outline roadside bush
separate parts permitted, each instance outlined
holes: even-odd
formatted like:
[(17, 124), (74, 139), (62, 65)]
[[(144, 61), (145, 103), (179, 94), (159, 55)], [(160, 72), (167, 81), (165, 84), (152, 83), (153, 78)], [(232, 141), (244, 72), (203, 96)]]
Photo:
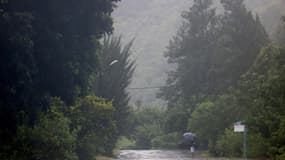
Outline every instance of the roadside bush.
[(228, 127), (240, 117), (240, 111), (236, 111), (237, 105), (236, 107), (235, 103), (238, 99), (232, 94), (227, 94), (221, 95), (208, 100), (206, 100), (198, 104), (194, 111), (192, 112), (191, 116), (188, 121), (188, 130), (195, 133), (199, 139), (201, 145), (207, 145), (211, 153), (215, 153), (213, 152), (215, 145), (215, 143), (219, 137), (219, 136), (223, 134), (224, 130)]
[(285, 125), (285, 116), (280, 117), (281, 120), (279, 125), (279, 129), (277, 131), (273, 132), (271, 137), (270, 142), (269, 152), (270, 156), (275, 158), (277, 160), (284, 160), (285, 158)]
[(106, 101), (105, 99), (94, 96), (87, 96), (80, 100), (72, 109), (72, 113), (71, 115), (73, 123), (73, 127), (77, 132), (77, 144), (76, 151), (80, 159), (88, 160), (92, 160), (98, 155), (111, 155), (116, 142), (118, 137), (115, 122), (113, 117), (114, 109), (111, 102)]
[(135, 117), (133, 123), (134, 127), (133, 131), (132, 136), (136, 143), (136, 148), (141, 149), (148, 149), (152, 148), (152, 139), (158, 136), (159, 136), (163, 135), (164, 121), (165, 123), (164, 118), (165, 112), (163, 109), (151, 107), (147, 107), (149, 108), (143, 108), (134, 112), (133, 115)]
[(152, 148), (159, 149), (173, 149), (178, 147), (179, 143), (179, 142), (181, 139), (181, 134), (180, 134), (176, 132), (172, 133), (171, 133), (164, 135), (155, 137), (155, 138), (151, 140), (151, 142)]
[(268, 148), (269, 146), (268, 141), (264, 139), (261, 135), (262, 134), (250, 133), (247, 136), (248, 141), (247, 153), (248, 157), (255, 158), (259, 158), (266, 157), (268, 152)]
[(136, 148), (139, 149), (150, 149), (151, 147), (151, 141), (152, 137), (153, 137), (151, 132), (150, 131), (152, 130), (153, 126), (147, 125), (149, 126), (138, 126), (135, 131), (134, 137), (136, 142), (135, 145), (136, 143)]
[(167, 110), (165, 114), (165, 124), (164, 129), (166, 133), (181, 132), (183, 132), (182, 133), (187, 131), (187, 127), (188, 119), (190, 115), (190, 111), (189, 106), (186, 106), (178, 104), (177, 106), (173, 107), (169, 107)]
[(58, 108), (66, 107), (59, 98), (55, 98), (51, 100), (50, 109), (47, 113), (39, 113), (38, 119), (33, 127), (29, 127), (25, 125), (17, 126), (17, 138), (15, 138), (15, 147), (14, 152), (11, 156), (11, 159), (16, 160), (62, 160), (62, 159), (69, 160), (77, 160), (78, 158), (75, 152), (76, 136), (76, 132), (71, 132), (70, 127), (71, 122), (69, 118), (65, 117), (62, 112), (59, 112)]
[[(218, 156), (235, 157), (241, 157), (243, 154), (243, 133), (236, 133), (231, 129), (226, 129), (224, 135), (223, 135), (218, 139), (216, 143), (215, 150)], [(268, 150), (268, 145), (265, 140), (260, 134), (250, 133), (248, 134), (247, 135), (247, 156), (252, 158), (256, 158), (265, 157)]]
[(216, 150), (216, 154), (219, 156), (234, 157), (238, 157), (242, 156), (243, 142), (243, 137), (241, 133), (236, 133), (231, 129), (226, 129), (224, 135), (221, 136), (220, 139), (217, 140), (215, 150)]
[(119, 137), (119, 138), (116, 144), (116, 148), (119, 149), (134, 149), (135, 147), (135, 141), (127, 137), (123, 136)]

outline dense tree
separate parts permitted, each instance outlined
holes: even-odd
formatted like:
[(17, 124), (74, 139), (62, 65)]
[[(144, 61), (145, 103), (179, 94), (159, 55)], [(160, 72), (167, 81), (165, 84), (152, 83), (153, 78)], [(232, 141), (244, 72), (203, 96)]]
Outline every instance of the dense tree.
[[(93, 160), (98, 154), (105, 155), (111, 155), (117, 139), (115, 135), (117, 134), (116, 125), (115, 121), (113, 117), (114, 109), (111, 102), (108, 102), (104, 99), (93, 96), (88, 96), (81, 99), (73, 106), (69, 107), (59, 98), (52, 98), (49, 103), (50, 107), (49, 111), (46, 113), (39, 113), (33, 127), (25, 125), (17, 125), (17, 134), (10, 143), (3, 146), (0, 156), (1, 159), (30, 160), (35, 160), (40, 159), (47, 160), (52, 159), (59, 160), (63, 159), (72, 160)], [(23, 112), (21, 115), (21, 120), (25, 121), (27, 117)]]
[[(221, 0), (220, 4), (223, 9), (223, 13), (217, 14), (211, 0), (195, 0), (193, 5), (188, 12), (183, 13), (184, 22), (177, 34), (170, 43), (165, 54), (169, 61), (175, 68), (168, 76), (168, 87), (163, 88), (160, 96), (169, 102), (168, 106), (169, 115), (180, 115), (178, 119), (180, 128), (186, 128), (188, 123), (188, 130), (197, 134), (199, 138), (200, 143), (208, 145), (211, 153), (217, 153), (217, 141), (221, 141), (221, 135), (225, 134), (224, 130), (232, 125), (232, 123), (238, 120), (247, 120), (247, 118), (253, 116), (254, 111), (248, 110), (248, 106), (242, 103), (256, 103), (244, 94), (245, 92), (238, 89), (240, 79), (251, 67), (254, 63), (259, 53), (261, 48), (269, 42), (268, 36), (261, 24), (258, 16), (254, 17), (246, 8), (242, 0)], [(184, 130), (174, 128), (178, 126), (173, 119), (172, 121), (174, 130), (172, 132)], [(264, 155), (264, 153), (259, 152), (258, 155)]]
[[(104, 34), (112, 32), (112, 20), (110, 17), (115, 0), (109, 1), (90, 0), (85, 2), (65, 1), (48, 1), (42, 2), (31, 0), (25, 2), (18, 2), (10, 0), (5, 3), (1, 3), (1, 43), (1, 72), (2, 77), (6, 77), (1, 79), (1, 97), (3, 103), (20, 106), (31, 104), (30, 108), (36, 103), (38, 108), (44, 104), (42, 100), (49, 96), (59, 96), (70, 105), (76, 96), (81, 96), (87, 93), (89, 75), (93, 71), (96, 64), (96, 56), (95, 51), (98, 50), (98, 39)], [(94, 47), (94, 40), (97, 45)]]
[[(33, 127), (25, 125), (17, 125), (17, 136), (12, 137), (12, 140), (6, 143), (2, 143), (4, 139), (1, 139), (1, 146), (0, 159), (27, 160), (38, 160), (36, 159), (48, 160), (52, 159), (57, 160), (65, 159), (70, 160), (77, 160), (78, 158), (75, 152), (76, 140), (76, 132), (70, 129), (71, 121), (68, 117), (65, 116), (63, 109), (67, 110), (69, 108), (58, 98), (54, 98), (49, 101), (50, 107), (48, 113), (39, 113)], [(23, 111), (19, 116), (22, 121), (26, 121), (28, 117)]]
[[(210, 149), (214, 150), (216, 141), (227, 127), (240, 117), (240, 113), (244, 113), (244, 110), (240, 110), (236, 108), (237, 104), (231, 104), (230, 101), (238, 101), (234, 93), (231, 93), (230, 88), (235, 88), (240, 78), (251, 66), (260, 50), (268, 41), (268, 37), (257, 15), (255, 19), (246, 8), (242, 0), (221, 0), (220, 4), (223, 8), (224, 14), (217, 14), (211, 0), (195, 0), (189, 11), (183, 13), (184, 22), (175, 37), (170, 42), (165, 55), (168, 59), (168, 62), (176, 68), (168, 74), (167, 86), (161, 90), (160, 96), (168, 102), (168, 118), (170, 118), (167, 128), (173, 128), (172, 132), (178, 131), (184, 133), (187, 129), (192, 132), (197, 132), (200, 138), (201, 144), (210, 145)], [(179, 117), (171, 119), (171, 115), (175, 115)], [(211, 127), (213, 122), (216, 128)], [(227, 116), (236, 114), (236, 116)]]
[(164, 110), (158, 108), (150, 107), (145, 107), (132, 112), (133, 116), (132, 124), (133, 126), (132, 137), (136, 142), (136, 147), (139, 149), (148, 149), (152, 148), (152, 141), (155, 137), (163, 135), (164, 122)]
[(224, 95), (218, 97), (211, 101), (212, 100), (205, 101), (197, 105), (197, 107), (193, 112), (190, 117), (188, 123), (188, 130), (195, 132), (199, 138), (199, 140), (202, 146), (205, 145), (209, 145), (210, 152), (214, 150), (214, 146), (216, 141), (223, 132), (225, 128), (229, 127), (234, 122), (238, 120), (241, 116), (241, 111), (237, 109), (236, 104), (237, 99), (232, 95)]
[(189, 115), (191, 114), (191, 110), (186, 106), (181, 105), (177, 105), (176, 107), (171, 108), (166, 111), (165, 122), (164, 130), (166, 133), (170, 133), (177, 132), (181, 133), (181, 134), (186, 132), (187, 130), (187, 126)]
[(111, 36), (104, 38), (103, 42), (102, 49), (99, 55), (100, 61), (100, 69), (98, 77), (96, 82), (95, 89), (95, 94), (102, 97), (112, 101), (115, 108), (115, 118), (117, 121), (119, 131), (121, 134), (126, 133), (124, 126), (126, 127), (129, 108), (128, 101), (129, 103), (129, 94), (127, 88), (130, 84), (135, 67), (135, 61), (130, 58), (131, 51), (132, 41), (125, 46), (122, 47), (121, 41), (121, 37)]
[(268, 38), (266, 33), (257, 16), (255, 19), (252, 15), (245, 7), (242, 0), (221, 0), (224, 10), (224, 14), (220, 15), (216, 14), (211, 0), (195, 0), (193, 5), (188, 12), (182, 14), (185, 21), (177, 34), (169, 44), (168, 49), (165, 55), (168, 59), (168, 62), (175, 65), (176, 69), (168, 74), (168, 87), (162, 89), (162, 97), (169, 102), (181, 102), (191, 106), (200, 100), (206, 97), (223, 93), (230, 87), (234, 87), (242, 74), (245, 73), (253, 62), (261, 47), (268, 42)]
[[(37, 121), (44, 113), (38, 114), (43, 111), (48, 113), (50, 106), (49, 101), (51, 97), (60, 97), (67, 106), (73, 105), (76, 99), (79, 99), (91, 93), (90, 84), (92, 80), (92, 76), (96, 74), (94, 68), (98, 68), (98, 53), (100, 49), (99, 39), (104, 35), (112, 32), (112, 22), (111, 13), (117, 0), (101, 1), (103, 0), (71, 1), (64, 0), (60, 1), (53, 0), (47, 1), (26, 0), (28, 1), (5, 0), (0, 2), (0, 76), (0, 155), (6, 152), (9, 147), (13, 142), (14, 137), (18, 136), (17, 126), (32, 127), (37, 125)], [(23, 133), (36, 132), (39, 130), (28, 129)], [(21, 121), (21, 115), (25, 115), (27, 120)], [(59, 120), (59, 124), (66, 125)], [(33, 145), (31, 149), (36, 149)], [(40, 127), (46, 127), (41, 124)]]
[(117, 130), (115, 121), (113, 117), (115, 108), (112, 105), (112, 103), (100, 98), (93, 96), (87, 96), (79, 101), (72, 109), (71, 114), (69, 115), (72, 121), (72, 127), (77, 133), (77, 137), (76, 152), (80, 160), (93, 160), (96, 155), (100, 154), (107, 155), (111, 155), (114, 147), (117, 140)]
[[(268, 43), (269, 40), (266, 32), (263, 26), (260, 22), (258, 15), (254, 18), (249, 10), (248, 11), (243, 3), (243, 0), (221, 0), (221, 4), (223, 5), (225, 10), (224, 15), (221, 20), (222, 25), (221, 30), (221, 38), (218, 40), (221, 41), (219, 53), (223, 55), (218, 57), (220, 60), (217, 65), (221, 64), (221, 72), (222, 76), (218, 79), (217, 83), (219, 82), (224, 83), (226, 87), (231, 86), (235, 86), (236, 82), (240, 79), (240, 76), (246, 72), (254, 62), (256, 57), (263, 46)], [(226, 80), (219, 79), (221, 78)]]
[(0, 140), (0, 146), (2, 146), (6, 143), (10, 143), (12, 141), (11, 136), (15, 134), (17, 126), (16, 125), (17, 121), (15, 113), (24, 108), (31, 106), (25, 104), (30, 101), (32, 97), (34, 88), (35, 86), (34, 81), (34, 77), (37, 70), (36, 63), (34, 58), (33, 49), (32, 33), (31, 22), (32, 18), (31, 14), (26, 13), (17, 13), (10, 10), (4, 10), (3, 7), (9, 4), (0, 2), (0, 8), (1, 9), (0, 16), (0, 48), (1, 52), (0, 57), (0, 117)]
[(207, 55), (211, 54), (213, 50), (213, 43), (211, 43), (215, 41), (214, 33), (217, 23), (217, 18), (215, 13), (215, 9), (211, 8), (212, 2), (211, 0), (195, 0), (193, 5), (188, 12), (184, 12), (183, 16), (184, 22), (181, 27), (177, 34), (169, 44), (168, 49), (165, 55), (168, 59), (168, 63), (176, 65), (176, 70), (169, 73), (167, 83), (169, 87), (163, 88), (162, 93), (162, 97), (170, 103), (177, 102), (178, 97), (182, 99), (182, 104), (184, 100), (191, 100), (193, 95), (196, 94), (197, 96), (202, 92), (208, 91), (209, 85), (200, 83), (205, 82), (208, 78), (206, 72), (207, 69), (210, 68), (207, 59), (208, 59)]
[(278, 26), (278, 27), (275, 33), (274, 37), (276, 41), (282, 45), (284, 45), (285, 43), (285, 17), (284, 19), (285, 15), (283, 18), (283, 19)]
[[(112, 2), (114, 1), (89, 0), (80, 2), (74, 1), (45, 1), (47, 2), (32, 1), (32, 12), (35, 17), (33, 23), (34, 29), (37, 34), (34, 41), (36, 58), (39, 65), (39, 77), (38, 89), (43, 95), (56, 96), (61, 96), (63, 100), (70, 104), (74, 101), (74, 97), (85, 95), (87, 94), (89, 76), (97, 66), (96, 64), (97, 58), (95, 53), (98, 52), (99, 39), (103, 34), (112, 32), (112, 19), (109, 17), (113, 6)], [(94, 47), (94, 40), (96, 45)]]
[(275, 44), (271, 44), (263, 48), (261, 51), (247, 73), (243, 75), (237, 87), (225, 96), (219, 97), (209, 102), (202, 102), (193, 112), (189, 120), (189, 129), (194, 129), (202, 140), (208, 140), (210, 151), (220, 156), (241, 156), (243, 152), (239, 152), (243, 145), (235, 139), (241, 136), (236, 133), (233, 133), (231, 125), (234, 122), (238, 120), (243, 120), (247, 127), (248, 131), (248, 145), (251, 146), (249, 150), (248, 155), (252, 157), (263, 157), (268, 156), (272, 158), (280, 160), (284, 158), (284, 88), (284, 56), (285, 52), (284, 48)]
[(272, 44), (264, 48), (256, 60), (254, 64), (250, 70), (243, 78), (241, 82), (241, 89), (243, 94), (247, 97), (242, 100), (242, 105), (248, 109), (251, 114), (248, 118), (248, 122), (251, 129), (256, 132), (261, 134), (270, 144), (269, 152), (270, 156), (282, 159), (284, 158), (285, 137), (284, 136), (284, 125), (285, 115), (284, 108), (285, 104), (284, 103), (285, 95), (284, 91), (285, 83), (284, 71), (285, 57), (285, 48)]
[[(241, 157), (243, 154), (243, 138), (242, 133), (234, 133), (232, 127), (226, 129), (224, 135), (220, 136), (215, 146), (215, 151), (218, 156), (229, 157)], [(268, 152), (268, 145), (266, 139), (263, 138), (260, 134), (261, 133), (254, 133), (251, 132), (247, 133), (247, 157), (258, 158), (262, 158), (266, 157), (266, 153)]]

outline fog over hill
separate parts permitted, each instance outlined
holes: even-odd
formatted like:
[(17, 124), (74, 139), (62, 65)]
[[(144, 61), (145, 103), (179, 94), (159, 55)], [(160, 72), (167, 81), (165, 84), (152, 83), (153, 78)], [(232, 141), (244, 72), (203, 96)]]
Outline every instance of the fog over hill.
[[(170, 67), (163, 56), (164, 51), (165, 51), (169, 41), (175, 34), (179, 27), (182, 21), (181, 14), (182, 11), (188, 10), (192, 3), (192, 0), (123, 0), (118, 4), (118, 8), (113, 13), (115, 32), (116, 35), (122, 35), (123, 42), (127, 42), (135, 38), (132, 58), (136, 59), (136, 69), (132, 83), (130, 88), (152, 87), (156, 87), (165, 85), (166, 74)], [(272, 34), (274, 30), (277, 26), (281, 15), (285, 10), (285, 0), (245, 0), (246, 4), (254, 13), (258, 13), (269, 34)], [(131, 94), (131, 103), (135, 103), (140, 100), (145, 105), (160, 105), (164, 103), (155, 97), (159, 89), (151, 89), (129, 90)]]

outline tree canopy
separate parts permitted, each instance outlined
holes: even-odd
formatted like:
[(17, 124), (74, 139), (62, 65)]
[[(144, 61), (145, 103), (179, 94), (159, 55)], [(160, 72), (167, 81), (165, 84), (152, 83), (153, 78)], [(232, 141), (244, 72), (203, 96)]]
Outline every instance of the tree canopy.
[(95, 86), (94, 90), (95, 94), (102, 97), (112, 101), (115, 108), (115, 119), (117, 120), (119, 132), (122, 134), (128, 133), (127, 129), (127, 120), (129, 113), (129, 102), (130, 96), (127, 89), (131, 82), (134, 70), (135, 70), (135, 61), (130, 58), (131, 52), (132, 54), (131, 48), (133, 41), (129, 42), (126, 46), (122, 46), (121, 37), (110, 36), (104, 38), (103, 41), (102, 48), (99, 54), (100, 64), (99, 73), (97, 77), (97, 81), (95, 82)]
[(193, 5), (189, 11), (183, 13), (184, 22), (175, 37), (170, 42), (165, 56), (168, 58), (168, 62), (175, 65), (177, 68), (169, 73), (167, 82), (168, 86), (162, 89), (161, 96), (171, 104), (179, 102), (190, 104), (186, 101), (199, 101), (201, 98), (222, 93), (231, 87), (236, 86), (237, 82), (242, 74), (244, 74), (253, 62), (262, 46), (268, 42), (268, 37), (264, 29), (259, 20), (258, 15), (255, 19), (250, 12), (245, 7), (241, 0), (236, 1), (226, 0), (221, 1), (224, 11), (222, 15), (217, 14), (211, 0), (195, 0)]
[[(7, 159), (36, 159), (93, 159), (96, 154), (110, 154), (116, 140), (106, 137), (101, 141), (91, 145), (85, 141), (93, 142), (105, 133), (112, 134), (117, 132), (113, 112), (113, 104), (104, 100), (98, 100), (93, 94), (91, 83), (94, 83), (94, 75), (98, 74), (99, 60), (98, 56), (101, 51), (100, 39), (107, 34), (111, 34), (113, 29), (113, 21), (111, 17), (111, 13), (119, 0), (91, 0), (83, 1), (67, 0), (59, 1), (55, 0), (45, 1), (30, 0), (24, 1), (6, 0), (0, 2), (0, 108), (0, 159)], [(95, 101), (88, 110), (89, 113), (74, 114), (73, 108), (79, 101)], [(95, 117), (89, 121), (106, 121), (106, 123), (96, 126), (83, 133), (82, 127), (92, 122), (82, 120), (85, 117)], [(59, 105), (54, 106), (51, 102), (56, 96)], [(17, 144), (22, 144), (27, 149), (19, 148)], [(75, 123), (75, 119), (81, 119), (79, 124)], [(99, 127), (107, 127), (106, 131)], [(103, 105), (109, 106), (107, 110)], [(39, 147), (42, 143), (46, 145)]]

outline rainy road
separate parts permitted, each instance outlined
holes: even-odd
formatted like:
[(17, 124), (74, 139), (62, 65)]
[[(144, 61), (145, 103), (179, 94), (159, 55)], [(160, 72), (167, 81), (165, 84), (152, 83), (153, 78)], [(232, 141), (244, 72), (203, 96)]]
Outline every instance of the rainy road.
[(205, 160), (202, 158), (191, 158), (191, 155), (189, 149), (188, 151), (186, 150), (122, 150), (120, 151), (119, 160)]

